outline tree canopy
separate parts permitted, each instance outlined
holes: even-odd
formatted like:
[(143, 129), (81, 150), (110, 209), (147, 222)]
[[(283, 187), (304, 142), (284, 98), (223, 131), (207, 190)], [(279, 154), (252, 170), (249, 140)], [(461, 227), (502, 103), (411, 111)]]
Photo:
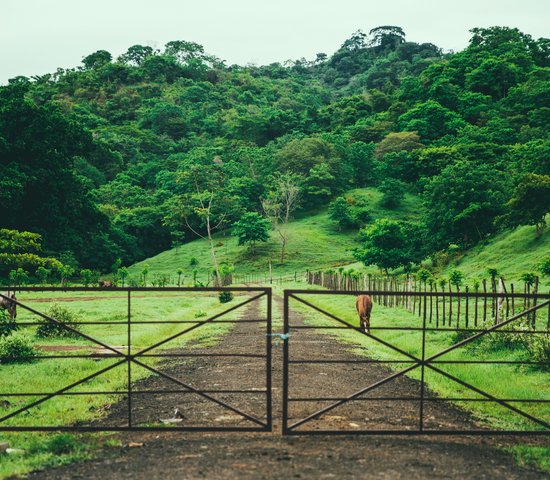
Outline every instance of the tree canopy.
[[(447, 54), (434, 44), (409, 42), (402, 27), (389, 25), (353, 33), (334, 53), (262, 66), (228, 65), (190, 39), (175, 39), (159, 49), (144, 45), (132, 45), (117, 59), (102, 49), (85, 56), (80, 66), (30, 78), (16, 77), (0, 89), (0, 200), (2, 227), (41, 235), (44, 255), (70, 258), (85, 268), (108, 270), (118, 257), (127, 265), (169, 248), (175, 240), (186, 242), (206, 233), (204, 210), (208, 194), (222, 201), (212, 203), (211, 220), (224, 229), (248, 213), (263, 214), (267, 206), (272, 224), (282, 228), (289, 217), (282, 206), (281, 179), (291, 179), (293, 206), (301, 214), (324, 208), (351, 188), (379, 186), (389, 194), (407, 190), (423, 196), (426, 209), (419, 220), (427, 231), (430, 249), (441, 249), (452, 243), (469, 246), (506, 225), (531, 224), (540, 230), (544, 223), (544, 208), (529, 208), (526, 202), (531, 196), (546, 204), (546, 179), (549, 174), (550, 40), (534, 38), (511, 27), (474, 28), (467, 49)], [(348, 219), (342, 199), (332, 206), (335, 221), (360, 225), (371, 221), (365, 208)], [(276, 229), (283, 244), (286, 240), (285, 228)], [(397, 236), (399, 227), (384, 226)]]

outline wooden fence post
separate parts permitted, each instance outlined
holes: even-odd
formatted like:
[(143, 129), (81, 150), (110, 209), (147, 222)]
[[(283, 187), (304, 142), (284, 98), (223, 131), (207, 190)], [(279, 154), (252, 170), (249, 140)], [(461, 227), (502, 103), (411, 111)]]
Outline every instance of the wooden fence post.
[(465, 325), (467, 329), (469, 326), (469, 298), (468, 296), (469, 292), (469, 288), (467, 285), (465, 288), (466, 297), (465, 312)]
[(483, 322), (485, 325), (487, 314), (487, 294), (486, 283), (486, 279), (484, 279), (482, 280), (484, 296), (483, 299), (484, 299), (483, 304)]
[[(533, 299), (533, 306), (534, 308), (537, 304), (537, 298), (539, 283), (539, 278), (537, 275), (535, 278), (535, 282), (533, 292), (534, 296), (535, 295)], [(537, 330), (536, 329), (537, 311), (535, 310), (532, 314), (532, 326), (533, 330)]]
[(437, 283), (434, 283), (435, 302), (436, 322), (436, 328), (440, 327), (439, 326), (439, 298), (437, 288)]
[(448, 285), (449, 295), (449, 311), (448, 324), (450, 328), (452, 325), (452, 289), (450, 281)]
[(457, 328), (460, 328), (460, 320), (461, 306), (460, 293), (460, 289), (459, 285), (456, 285), (457, 293)]
[[(416, 295), (414, 295), (412, 299), (412, 313), (415, 314), (416, 312)], [(414, 285), (413, 290), (415, 294), (417, 290), (417, 281), (415, 277), (414, 281)]]
[(475, 291), (476, 294), (475, 300), (475, 304), (474, 309), (475, 307), (474, 320), (474, 326), (477, 327), (478, 323), (478, 299), (479, 297), (477, 295), (479, 293), (479, 289), (478, 286), (476, 286)]
[(446, 286), (442, 285), (442, 294), (443, 292), (442, 299), (442, 325), (445, 326), (446, 324), (446, 296), (444, 295), (445, 293), (445, 287)]
[(433, 282), (430, 282), (430, 300), (429, 305), (430, 303), (429, 310), (429, 323), (432, 323), (432, 319), (433, 297)]

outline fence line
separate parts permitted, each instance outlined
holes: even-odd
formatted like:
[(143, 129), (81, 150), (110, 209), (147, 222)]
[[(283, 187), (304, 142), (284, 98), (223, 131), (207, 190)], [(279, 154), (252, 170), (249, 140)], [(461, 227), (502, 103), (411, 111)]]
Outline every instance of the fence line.
[[(372, 298), (375, 303), (392, 308), (401, 308), (420, 318), (427, 318), (427, 323), (445, 327), (468, 328), (489, 323), (496, 324), (514, 315), (519, 311), (523, 311), (535, 306), (542, 298), (548, 298), (548, 294), (539, 293), (539, 280), (537, 276), (532, 284), (526, 282), (522, 293), (516, 293), (512, 282), (507, 287), (503, 278), (492, 278), (489, 291), (485, 279), (471, 291), (469, 286), (453, 285), (449, 282), (441, 283), (439, 291), (437, 282), (414, 278), (412, 275), (400, 276), (392, 276), (339, 272), (319, 272), (307, 272), (306, 277), (307, 284), (320, 286), (329, 290), (340, 291), (373, 291)], [(550, 330), (550, 306), (546, 313), (536, 310), (525, 319), (526, 326), (533, 330), (537, 329), (537, 321), (546, 323), (545, 328)]]

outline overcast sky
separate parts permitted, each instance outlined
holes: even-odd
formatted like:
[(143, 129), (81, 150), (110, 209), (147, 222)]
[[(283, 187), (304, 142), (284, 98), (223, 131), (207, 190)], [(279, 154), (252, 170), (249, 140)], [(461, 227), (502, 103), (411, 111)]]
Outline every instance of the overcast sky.
[(333, 53), (356, 29), (367, 31), (379, 25), (398, 25), (404, 29), (410, 41), (434, 43), (445, 49), (460, 50), (467, 45), (470, 27), (514, 26), (536, 38), (550, 36), (550, 0), (245, 0), (0, 0), (0, 84), (17, 75), (29, 76), (55, 71), (57, 67), (70, 68), (79, 65), (84, 56), (100, 49), (109, 50), (115, 58), (133, 44), (149, 45), (160, 48), (169, 40), (191, 40), (204, 45), (207, 51), (233, 64), (264, 64), (303, 57), (313, 59), (318, 52)]

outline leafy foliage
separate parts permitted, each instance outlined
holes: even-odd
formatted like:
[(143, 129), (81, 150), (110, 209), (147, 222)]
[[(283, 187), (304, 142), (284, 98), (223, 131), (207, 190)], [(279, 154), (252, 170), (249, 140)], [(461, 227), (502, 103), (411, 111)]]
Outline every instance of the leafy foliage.
[[(55, 322), (45, 318), (37, 328), (36, 335), (41, 338), (57, 337), (78, 338), (79, 336), (75, 330), (79, 330), (79, 317), (72, 311), (58, 304), (54, 304), (47, 310), (47, 315), (56, 321)], [(66, 325), (72, 329), (65, 328), (64, 325)]]
[(400, 222), (393, 220), (381, 219), (374, 222), (372, 225), (361, 230), (362, 244), (355, 252), (355, 257), (366, 265), (377, 265), (378, 267), (387, 271), (410, 263), (419, 261), (421, 253), (419, 248), (420, 238), (420, 233), (415, 226), (406, 222)]
[(9, 315), (8, 311), (4, 309), (0, 309), (0, 338), (11, 335), (11, 334), (19, 329), (19, 327), (15, 320)]
[(378, 188), (383, 194), (380, 203), (384, 208), (395, 208), (399, 206), (405, 195), (405, 187), (404, 183), (398, 180), (389, 178), (381, 182)]
[(550, 175), (540, 175), (532, 173), (524, 175), (515, 189), (512, 197), (508, 203), (510, 210), (508, 217), (509, 222), (513, 225), (535, 225), (537, 230), (537, 235), (541, 236), (546, 224), (545, 216), (550, 212)]
[(251, 250), (254, 251), (255, 245), (258, 242), (266, 242), (269, 238), (269, 231), (271, 227), (269, 220), (265, 219), (255, 212), (246, 212), (241, 218), (241, 219), (233, 224), (232, 234), (238, 238), (238, 245), (244, 245), (248, 244), (251, 246)]
[[(265, 207), (283, 246), (282, 261), (287, 241), (278, 195), (281, 178), (292, 178), (295, 211), (323, 208), (350, 188), (379, 185), (388, 192), (388, 200), (398, 202), (396, 180), (424, 196), (427, 214), (423, 218), (431, 251), (443, 250), (451, 243), (469, 247), (502, 226), (528, 223), (542, 230), (547, 196), (545, 180), (549, 173), (548, 94), (550, 87), (548, 39), (535, 39), (511, 27), (473, 28), (469, 46), (461, 52), (444, 54), (435, 44), (409, 42), (400, 26), (386, 25), (353, 33), (333, 54), (262, 66), (229, 66), (192, 41), (172, 40), (162, 50), (135, 44), (117, 59), (102, 49), (84, 57), (83, 66), (27, 79), (19, 76), (0, 89), (0, 200), (4, 228), (41, 235), (46, 258), (74, 258), (61, 263), (77, 268), (108, 271), (117, 257), (127, 266), (171, 247), (207, 234), (206, 207), (212, 199), (209, 217), (220, 229), (237, 222), (245, 212), (261, 213)], [(37, 259), (42, 255), (31, 242), (17, 252), (0, 244), (1, 260), (9, 269), (22, 268), (34, 276), (40, 268), (42, 282), (60, 267)], [(336, 222), (366, 224), (369, 211), (355, 209), (350, 217), (340, 199)], [(524, 200), (535, 194), (536, 207)]]
[(23, 363), (32, 361), (37, 354), (36, 350), (33, 345), (31, 336), (20, 333), (14, 334), (0, 338), (0, 358), (1, 356), (0, 363)]
[(229, 291), (221, 291), (219, 295), (219, 299), (220, 303), (227, 303), (233, 300), (233, 293)]

